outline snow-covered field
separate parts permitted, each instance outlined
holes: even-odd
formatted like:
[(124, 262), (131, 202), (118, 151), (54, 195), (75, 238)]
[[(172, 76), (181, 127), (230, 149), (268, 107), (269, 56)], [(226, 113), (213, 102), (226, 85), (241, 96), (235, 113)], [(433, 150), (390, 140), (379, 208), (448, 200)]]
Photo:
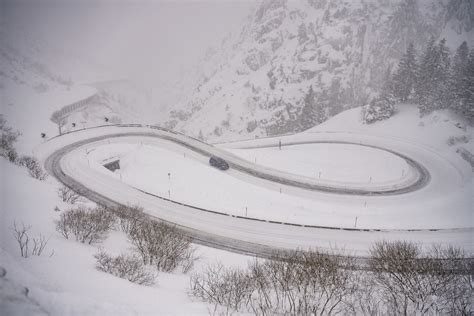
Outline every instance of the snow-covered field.
[[(293, 141), (344, 140), (359, 143), (379, 145), (401, 152), (421, 163), (430, 173), (430, 181), (425, 187), (406, 194), (389, 196), (348, 196), (308, 191), (255, 179), (235, 170), (223, 172), (209, 166), (206, 157), (194, 153), (170, 142), (147, 137), (122, 137), (87, 145), (67, 155), (63, 162), (63, 167), (77, 177), (79, 168), (83, 181), (100, 178), (112, 186), (127, 184), (139, 189), (180, 202), (224, 213), (263, 219), (310, 225), (383, 229), (439, 229), (472, 228), (471, 202), (472, 178), (469, 165), (455, 153), (451, 153), (448, 148), (441, 152), (414, 139), (405, 141), (364, 134), (358, 131), (343, 133), (311, 132), (283, 138), (283, 143)], [(367, 147), (352, 145), (347, 146), (323, 144), (284, 146), (282, 152), (275, 148), (232, 150), (238, 154), (249, 158), (250, 162), (257, 157), (257, 164), (266, 159), (276, 168), (317, 181), (354, 184), (368, 187), (382, 184), (403, 182), (411, 173), (404, 160), (388, 152)], [(247, 147), (279, 143), (277, 139), (264, 139), (256, 141), (230, 144), (220, 147)], [(121, 169), (113, 173), (101, 166), (104, 160), (111, 157), (121, 158)], [(340, 149), (314, 159), (311, 150), (326, 150), (330, 145)], [(307, 146), (311, 149), (309, 155), (297, 150)], [(417, 126), (412, 131), (413, 137), (421, 137)], [(355, 120), (356, 111), (352, 111), (346, 120)], [(352, 172), (339, 172), (338, 165), (345, 167)], [(69, 136), (78, 139), (89, 136), (79, 134)], [(415, 115), (407, 108), (408, 116)], [(310, 173), (303, 173), (307, 165)], [(89, 170), (95, 174), (89, 173), (81, 169)], [(366, 155), (359, 158), (361, 152)], [(92, 170), (84, 166), (93, 166)], [(133, 199), (129, 203), (139, 202)], [(275, 153), (274, 159), (269, 155)]]
[[(310, 144), (278, 147), (278, 143), (335, 139), (380, 146), (401, 152), (423, 164), (430, 172), (431, 180), (426, 187), (403, 195), (371, 197), (335, 195), (298, 189), (279, 185), (256, 179), (233, 170), (223, 172), (209, 166), (207, 158), (166, 141), (150, 137), (121, 137), (86, 145), (71, 152), (62, 161), (63, 169), (95, 190), (102, 190), (118, 201), (142, 204), (148, 212), (160, 216), (181, 216), (174, 219), (190, 223), (200, 223), (200, 228), (219, 234), (229, 233), (230, 238), (239, 238), (242, 231), (232, 229), (238, 220), (229, 216), (208, 225), (209, 216), (180, 209), (172, 215), (173, 205), (157, 204), (153, 197), (138, 194), (131, 186), (175, 200), (234, 214), (298, 222), (353, 227), (357, 216), (357, 227), (373, 227), (393, 229), (422, 228), (465, 228), (458, 230), (415, 232), (398, 231), (378, 233), (325, 230), (314, 232), (312, 239), (297, 239), (305, 234), (297, 227), (271, 228), (272, 235), (265, 235), (260, 227), (245, 223), (246, 230), (259, 233), (258, 242), (286, 247), (317, 245), (322, 247), (339, 246), (357, 254), (364, 254), (368, 244), (379, 239), (411, 239), (426, 245), (432, 242), (460, 245), (472, 254), (472, 172), (470, 166), (455, 151), (460, 145), (472, 151), (472, 143), (447, 146), (449, 136), (471, 135), (470, 126), (456, 126), (456, 119), (441, 111), (420, 120), (413, 108), (402, 106), (399, 113), (389, 121), (369, 126), (357, 123), (357, 110), (345, 112), (319, 127), (304, 134), (270, 139), (263, 139), (218, 145), (218, 150), (229, 150), (253, 163), (265, 167), (269, 166), (295, 176), (310, 178), (315, 181), (349, 181), (369, 186), (389, 181), (400, 181), (409, 173), (405, 161), (390, 153), (377, 149), (352, 145)], [(37, 303), (51, 314), (147, 314), (151, 313), (208, 314), (207, 305), (190, 300), (186, 293), (189, 279), (186, 275), (161, 273), (155, 287), (142, 287), (95, 270), (93, 254), (97, 252), (97, 247), (84, 245), (65, 239), (55, 231), (54, 222), (60, 214), (52, 209), (56, 206), (62, 209), (68, 208), (56, 195), (57, 182), (50, 177), (45, 183), (31, 179), (25, 171), (2, 160), (2, 207), (1, 212), (0, 265), (7, 270), (7, 277), (0, 280), (4, 288), (21, 289), (24, 285), (29, 288), (30, 305), (24, 305), (26, 311)], [(31, 233), (50, 237), (45, 256), (22, 259), (10, 232), (14, 221), (32, 226)], [(81, 139), (117, 132), (114, 128), (85, 130), (62, 136), (36, 147), (33, 152), (43, 159), (54, 149)], [(217, 259), (228, 264), (245, 265), (246, 257), (200, 246), (199, 251), (203, 258), (195, 269)], [(124, 235), (114, 231), (101, 247), (115, 254), (127, 251), (130, 246)], [(101, 165), (117, 157), (121, 159), (121, 170), (112, 173)], [(3, 298), (16, 296), (2, 290), (2, 305), (12, 310), (12, 300)], [(313, 172), (306, 174), (304, 169), (322, 169), (321, 179)], [(339, 163), (352, 172), (339, 173), (335, 170)], [(367, 181), (374, 169), (379, 176)], [(340, 133), (339, 126), (348, 126), (348, 131)], [(330, 148), (332, 156), (321, 155)], [(277, 147), (243, 149), (269, 145)], [(388, 130), (401, 132), (396, 136)], [(306, 147), (311, 154), (302, 153)]]
[(58, 129), (57, 125), (50, 121), (51, 114), (55, 111), (60, 109), (64, 106), (93, 95), (97, 91), (89, 86), (78, 85), (67, 88), (59, 86), (52, 88), (48, 91), (39, 93), (25, 86), (7, 85), (1, 92), (2, 105), (0, 109), (0, 114), (3, 114), (11, 126), (17, 130), (21, 131), (22, 135), (17, 145), (17, 150), (24, 153), (31, 154), (31, 150), (38, 144), (42, 142), (41, 133), (45, 133), (47, 138), (51, 137), (58, 134)]
[[(203, 303), (191, 301), (187, 294), (190, 276), (179, 273), (168, 274), (163, 272), (159, 274), (157, 283), (154, 287), (141, 286), (96, 270), (93, 256), (101, 246), (113, 255), (128, 252), (131, 246), (122, 232), (114, 231), (105, 242), (96, 246), (85, 245), (72, 240), (67, 240), (55, 231), (55, 220), (59, 218), (59, 212), (54, 211), (55, 205), (64, 210), (71, 206), (60, 201), (56, 193), (57, 183), (52, 177), (45, 182), (40, 182), (29, 177), (25, 169), (14, 166), (1, 158), (0, 163), (2, 178), (8, 181), (2, 182), (1, 195), (2, 206), (0, 212), (0, 266), (7, 270), (6, 278), (0, 278), (0, 310), (3, 315), (31, 315), (31, 311), (46, 311), (50, 315), (84, 315), (177, 314), (207, 314), (207, 306)], [(41, 234), (50, 239), (43, 256), (20, 257), (19, 249), (13, 237), (13, 225), (14, 221), (18, 224), (31, 225), (30, 236), (35, 237)], [(250, 258), (205, 247), (199, 246), (198, 253), (202, 258), (196, 267), (197, 270), (208, 263), (214, 263), (216, 258), (226, 264), (244, 265)], [(24, 286), (29, 288), (29, 299), (23, 299), (22, 290)], [(35, 307), (34, 301), (41, 307)]]
[(319, 144), (310, 144), (286, 146), (280, 151), (278, 147), (249, 149), (238, 149), (230, 150), (231, 152), (248, 160), (253, 161), (261, 165), (277, 169), (282, 169), (288, 172), (304, 176), (327, 179), (347, 183), (356, 182), (373, 183), (399, 181), (408, 173), (409, 165), (402, 159), (390, 153), (377, 149), (362, 146), (347, 144), (331, 144), (321, 143)]

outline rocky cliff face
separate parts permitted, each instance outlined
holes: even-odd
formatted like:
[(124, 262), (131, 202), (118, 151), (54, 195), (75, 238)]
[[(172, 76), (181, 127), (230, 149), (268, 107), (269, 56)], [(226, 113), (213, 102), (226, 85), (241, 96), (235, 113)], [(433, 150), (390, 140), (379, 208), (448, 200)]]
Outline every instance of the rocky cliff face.
[(397, 0), (342, 0), (338, 1), (318, 0), (264, 0), (248, 18), (239, 35), (224, 40), (218, 48), (209, 51), (201, 66), (201, 79), (194, 92), (171, 111), (167, 126), (209, 139), (240, 138), (279, 134), (299, 131), (309, 127), (304, 125), (301, 116), (305, 98), (311, 85), (317, 100), (328, 118), (343, 110), (365, 104), (380, 88), (388, 74), (396, 64), (410, 42), (414, 43), (416, 49), (421, 50), (432, 35), (436, 38), (446, 37), (453, 51), (464, 39), (472, 42), (474, 22), (474, 5), (468, 0), (433, 1)]

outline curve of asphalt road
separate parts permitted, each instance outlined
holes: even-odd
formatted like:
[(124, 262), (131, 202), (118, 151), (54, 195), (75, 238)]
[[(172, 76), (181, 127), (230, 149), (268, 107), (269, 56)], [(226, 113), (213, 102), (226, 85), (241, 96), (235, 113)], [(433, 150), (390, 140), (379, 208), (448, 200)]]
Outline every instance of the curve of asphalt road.
[[(371, 230), (343, 229), (335, 227), (308, 226), (277, 222), (263, 221), (237, 216), (232, 216), (198, 208), (153, 195), (130, 187), (130, 194), (137, 197), (145, 203), (144, 208), (148, 211), (148, 206), (157, 208), (161, 211), (157, 213), (149, 213), (148, 216), (175, 224), (180, 228), (197, 243), (241, 253), (266, 257), (273, 257), (276, 251), (287, 249), (304, 248), (325, 248), (332, 243), (342, 245), (337, 241), (344, 241), (357, 244), (354, 255), (361, 258), (361, 267), (365, 261), (364, 256), (367, 252), (367, 240), (371, 242), (388, 237), (383, 233), (390, 233), (389, 239), (403, 239), (408, 232), (413, 240), (432, 242), (437, 231), (429, 230), (383, 231)], [(170, 135), (158, 135), (146, 132), (136, 133), (124, 132), (92, 137), (63, 146), (49, 154), (45, 160), (45, 168), (62, 183), (95, 202), (111, 206), (125, 204), (109, 194), (102, 194), (88, 187), (64, 172), (61, 166), (61, 159), (68, 153), (87, 144), (108, 138), (126, 136), (145, 136), (160, 137), (166, 140), (170, 140), (189, 149), (204, 155), (209, 156), (214, 153), (192, 144), (186, 142), (181, 135), (177, 137)], [(439, 240), (451, 240), (464, 242), (472, 233), (472, 229), (446, 229), (442, 230), (441, 235), (437, 235)], [(417, 181), (417, 185), (412, 190), (427, 184), (429, 180), (429, 172), (420, 164), (420, 171), (423, 181)], [(243, 165), (242, 171), (254, 176), (258, 176), (265, 172), (249, 170)], [(285, 179), (274, 179), (271, 174), (269, 180), (285, 181)], [(415, 161), (411, 160), (410, 165), (418, 166)], [(237, 164), (232, 163), (231, 167), (236, 168)], [(190, 138), (192, 143), (198, 141)], [(174, 213), (170, 216), (171, 209)]]
[[(348, 195), (371, 196), (397, 195), (415, 191), (422, 188), (428, 184), (430, 180), (430, 173), (424, 166), (407, 156), (394, 151), (379, 146), (340, 141), (307, 141), (305, 142), (294, 142), (286, 143), (285, 146), (307, 144), (327, 143), (338, 144), (348, 144), (367, 147), (385, 151), (397, 156), (405, 161), (412, 169), (415, 173), (415, 180), (408, 184), (396, 187), (368, 188), (352, 187), (348, 185), (342, 186), (334, 186), (323, 184), (306, 182), (300, 177), (286, 177), (284, 173), (271, 169), (261, 170), (254, 166), (250, 163), (232, 155), (230, 156), (226, 154), (223, 158), (227, 161), (230, 167), (243, 173), (262, 179), (285, 185), (302, 189), (327, 193)], [(158, 137), (165, 140), (173, 142), (199, 154), (209, 157), (213, 155), (222, 156), (223, 152), (208, 144), (201, 143), (199, 147), (190, 142), (187, 142), (172, 136), (164, 135), (159, 136), (155, 134), (143, 132), (144, 133), (122, 133), (96, 137), (91, 138), (87, 140), (74, 143), (70, 145), (70, 149), (109, 138), (131, 136)], [(267, 147), (275, 147), (273, 146), (264, 146)]]

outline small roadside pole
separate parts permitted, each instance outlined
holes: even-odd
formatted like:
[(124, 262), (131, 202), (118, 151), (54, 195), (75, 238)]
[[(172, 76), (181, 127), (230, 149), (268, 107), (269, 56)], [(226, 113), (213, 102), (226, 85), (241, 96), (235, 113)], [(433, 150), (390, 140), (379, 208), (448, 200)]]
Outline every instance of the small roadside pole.
[(245, 208), (245, 216), (247, 217), (248, 212), (248, 208), (246, 206)]
[(170, 200), (170, 190), (168, 190), (168, 196)]
[(373, 182), (372, 181), (372, 177), (369, 178), (369, 183)]
[(168, 177), (170, 181), (171, 173), (168, 173)]
[(279, 150), (281, 150), (281, 138), (279, 141)]
[(281, 195), (282, 191), (282, 188), (281, 187), (279, 189)]
[(356, 228), (358, 218), (356, 215), (355, 219), (355, 223), (354, 228)]

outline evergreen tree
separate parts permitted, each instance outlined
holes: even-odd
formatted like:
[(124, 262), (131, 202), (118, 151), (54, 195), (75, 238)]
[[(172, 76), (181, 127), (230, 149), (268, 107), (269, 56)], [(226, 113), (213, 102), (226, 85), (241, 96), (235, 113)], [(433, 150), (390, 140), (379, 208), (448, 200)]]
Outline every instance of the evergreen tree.
[(322, 122), (326, 119), (325, 111), (320, 104), (316, 102), (315, 94), (311, 85), (308, 91), (304, 98), (304, 104), (301, 115), (301, 125), (302, 129), (307, 129), (312, 127)]
[(471, 49), (468, 59), (467, 66), (466, 66), (462, 75), (461, 85), (460, 100), (460, 107), (458, 112), (470, 120), (474, 120), (474, 49)]
[(457, 112), (462, 112), (462, 103), (463, 79), (465, 75), (465, 72), (468, 66), (469, 56), (469, 49), (465, 40), (458, 48), (453, 58), (452, 68), (451, 68), (449, 84), (450, 86), (450, 108)]
[(417, 72), (417, 80), (415, 86), (415, 97), (419, 107), (421, 113), (428, 112), (428, 101), (427, 99), (430, 93), (431, 93), (430, 88), (432, 76), (432, 69), (434, 68), (435, 52), (435, 39), (432, 37), (428, 43), (427, 47), (421, 59)]
[(391, 81), (391, 88), (393, 96), (400, 102), (407, 102), (412, 95), (413, 91), (416, 81), (416, 73), (417, 69), (416, 60), (416, 53), (414, 48), (413, 43), (410, 43), (405, 54), (402, 57), (399, 63), (398, 68)]
[(440, 109), (449, 107), (450, 101), (450, 84), (449, 86), (451, 60), (450, 57), (450, 53), (449, 49), (446, 45), (446, 40), (442, 39), (437, 46), (436, 53), (436, 61), (435, 65), (433, 82), (432, 93), (432, 101), (434, 109)]
[(424, 54), (421, 59), (417, 75), (416, 90), (416, 100), (419, 105), (420, 114), (423, 115), (428, 113), (436, 109), (444, 108), (449, 105), (449, 78), (450, 66), (449, 49), (447, 48), (445, 39), (442, 40), (436, 45), (433, 37), (428, 44)]
[(384, 120), (390, 118), (395, 112), (395, 101), (392, 95), (388, 93), (382, 94), (376, 98), (371, 101), (368, 105), (362, 108), (362, 118), (364, 123), (369, 124), (373, 123), (380, 120)]

